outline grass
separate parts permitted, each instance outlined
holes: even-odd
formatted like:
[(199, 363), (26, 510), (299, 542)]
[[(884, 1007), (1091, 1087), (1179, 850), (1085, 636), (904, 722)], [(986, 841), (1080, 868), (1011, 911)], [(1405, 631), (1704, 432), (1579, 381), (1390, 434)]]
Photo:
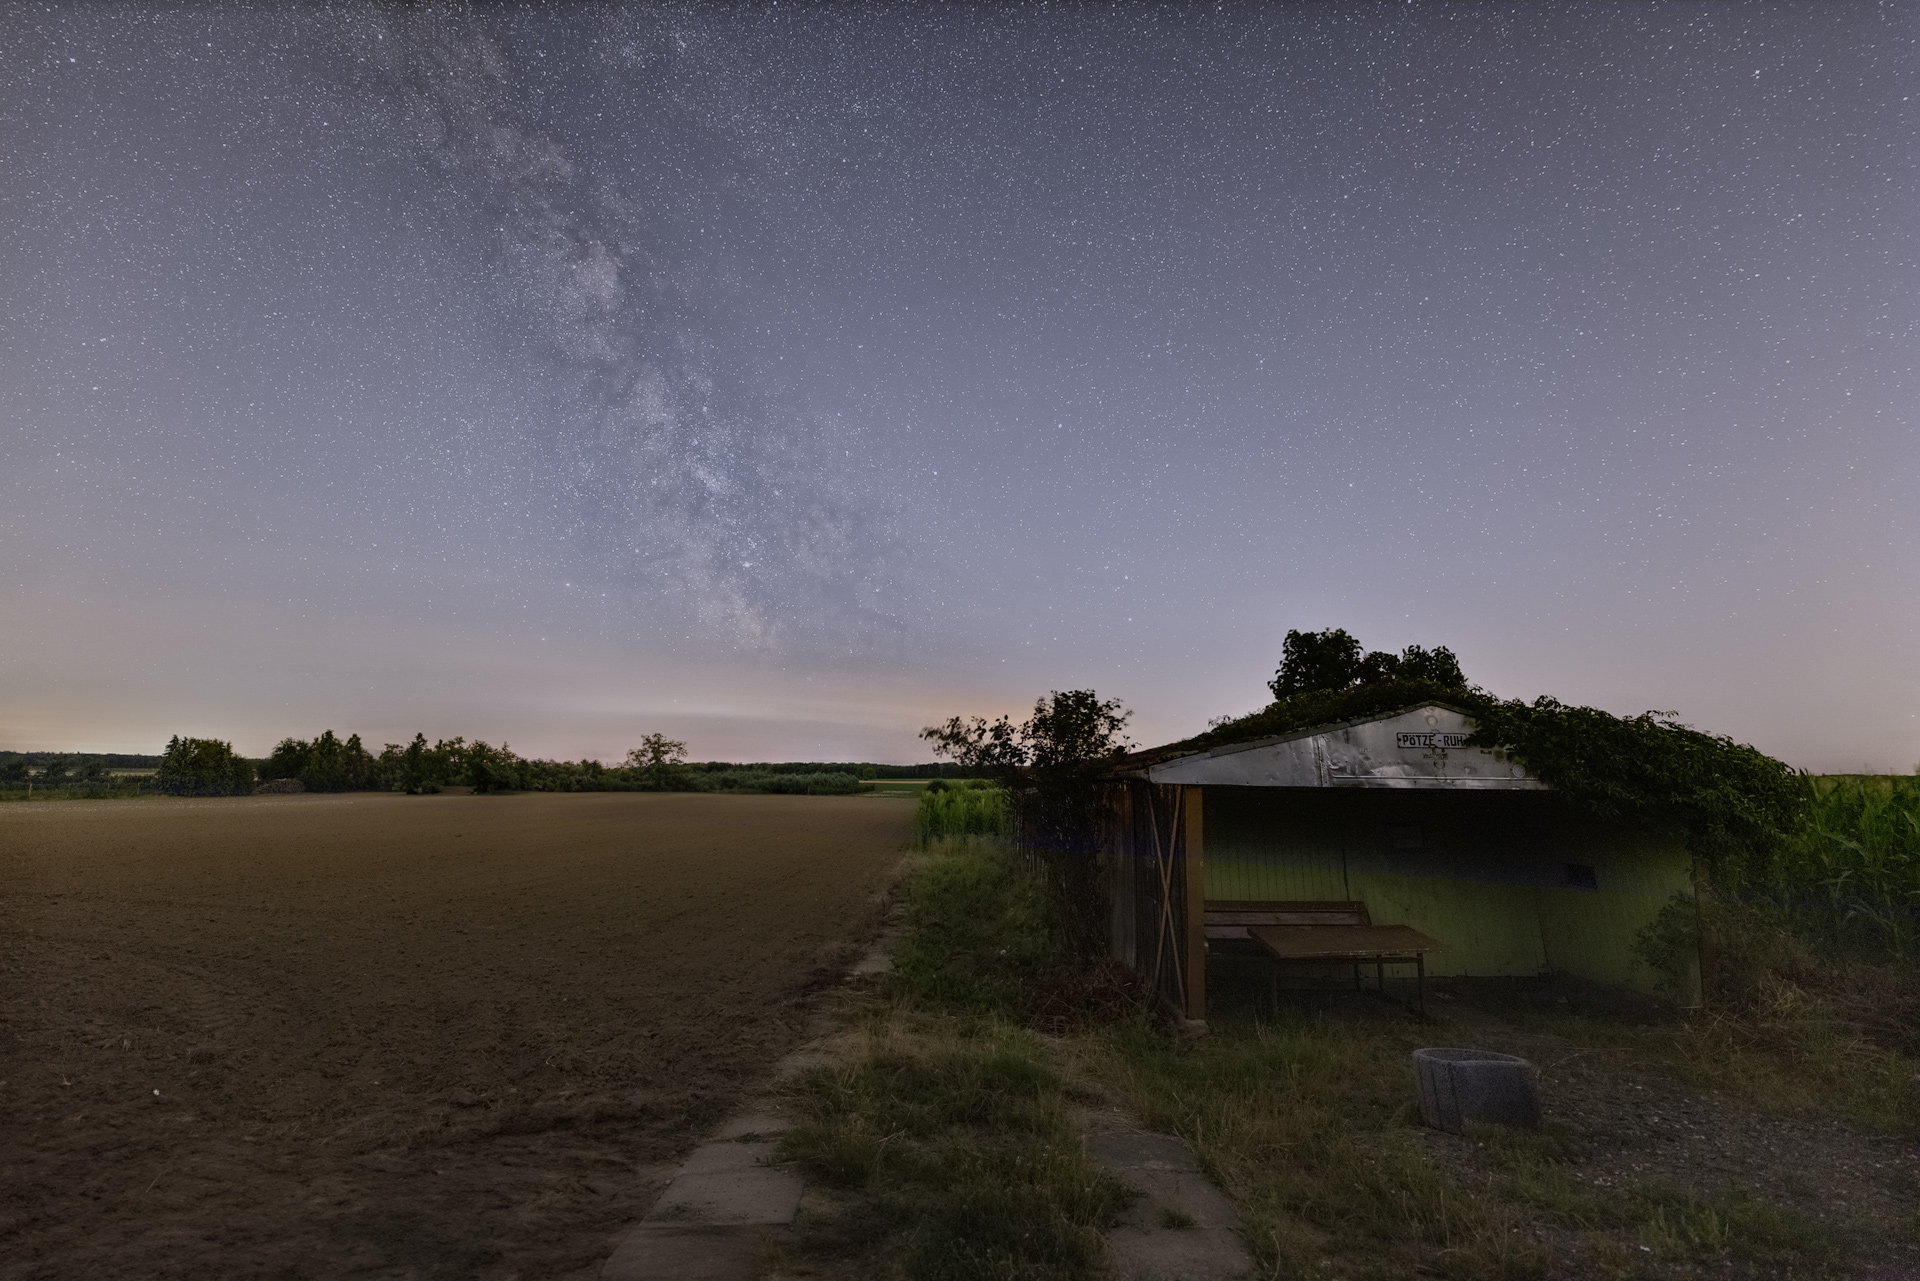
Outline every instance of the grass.
[(1405, 1277), (1447, 1260), (1449, 1275), (1520, 1277), (1543, 1275), (1548, 1253), (1534, 1237), (1517, 1232), (1521, 1219), (1490, 1198), (1462, 1187), (1424, 1157), (1413, 1121), (1404, 1058), (1422, 1039), (1406, 1031), (1359, 1035), (1323, 1022), (1287, 1020), (1216, 1030), (1201, 1040), (1181, 1039), (1141, 1018), (1092, 1039), (1084, 1048), (1098, 1075), (1115, 1083), (1146, 1126), (1179, 1134), (1193, 1144), (1204, 1164), (1241, 1205), (1252, 1246), (1268, 1276)]
[[(1057, 960), (1057, 946), (1044, 887), (1018, 867), (1001, 847), (977, 840), (949, 841), (913, 875), (907, 900), (909, 932), (893, 953), (895, 981), (901, 996), (929, 1009), (1006, 1018), (1018, 1017), (1028, 985)], [(984, 793), (934, 793), (934, 798), (944, 795), (980, 795)]]
[[(1516, 1016), (1515, 1024), (1591, 1047), (1620, 1050), (1690, 1086), (1731, 1096), (1760, 1112), (1778, 1117), (1835, 1119), (1869, 1133), (1920, 1137), (1920, 1055), (1911, 1047), (1885, 1045), (1822, 1005), (1817, 997), (1806, 997), (1799, 1007), (1764, 1017), (1733, 1017), (1710, 1012), (1681, 1020), (1650, 1024), (1568, 1015)], [(1893, 1004), (1898, 983), (1912, 984), (1910, 974), (1889, 976), (1883, 994)]]
[(1043, 1039), (1020, 1023), (1036, 978), (1050, 971), (1058, 957), (1043, 889), (997, 846), (964, 839), (944, 841), (916, 869), (907, 886), (908, 935), (896, 949), (891, 983), (865, 1010), (857, 1038), (835, 1064), (800, 1079), (787, 1151), (839, 1197), (830, 1210), (809, 1216), (794, 1250), (803, 1266), (834, 1258), (858, 1275), (901, 1275), (921, 1281), (1087, 1281), (1102, 1275), (1102, 1230), (1127, 1201), (1125, 1188), (1087, 1163), (1070, 1116), (1064, 1079)]
[(1033, 1034), (999, 1020), (980, 1020), (900, 1005), (868, 1022), (859, 1043), (834, 1067), (813, 1072), (798, 1085), (801, 1119), (785, 1137), (786, 1154), (843, 1196), (836, 1209), (809, 1222), (796, 1250), (800, 1255), (862, 1256), (875, 1271), (898, 1272), (917, 1281), (1075, 1281), (1100, 1275), (1102, 1229), (1126, 1201), (1125, 1189), (1087, 1163), (1066, 1107), (1061, 1079)]
[[(1625, 1081), (1658, 1091), (1744, 1101), (1741, 1142), (1777, 1142), (1767, 1117), (1842, 1118), (1865, 1131), (1920, 1134), (1915, 1047), (1861, 1034), (1828, 991), (1776, 992), (1773, 1007), (1699, 1019), (1558, 1005), (1550, 995), (1478, 996), (1472, 1020), (1446, 1027), (1368, 1002), (1340, 1011), (1264, 1007), (1226, 984), (1205, 1037), (1181, 1036), (1141, 1009), (1036, 1035), (1044, 993), (1067, 973), (1044, 888), (1006, 848), (980, 840), (934, 840), (908, 886), (908, 936), (895, 953), (895, 973), (841, 1064), (806, 1080), (791, 1152), (837, 1191), (832, 1211), (816, 1215), (798, 1250), (815, 1260), (855, 1260), (852, 1274), (943, 1278), (1098, 1277), (1100, 1231), (1122, 1194), (1081, 1162), (1066, 1103), (1070, 1088), (1122, 1103), (1149, 1128), (1182, 1136), (1237, 1205), (1265, 1279), (1442, 1277), (1468, 1281), (1511, 1281), (1573, 1275), (1611, 1281), (1708, 1276), (1840, 1278), (1874, 1238), (1920, 1239), (1920, 1214), (1910, 1223), (1839, 1229), (1803, 1210), (1798, 1194), (1722, 1179), (1680, 1158), (1643, 1167)], [(1433, 1135), (1418, 1124), (1408, 1060), (1414, 1047), (1491, 1036), (1517, 1050), (1550, 1038), (1560, 1057), (1588, 1055), (1596, 1081), (1579, 1128), (1562, 1119), (1537, 1132), (1477, 1128), (1463, 1137)], [(1853, 968), (1850, 981), (1885, 997), (1894, 978)], [(1908, 1006), (1896, 999), (1889, 1026), (1912, 1037)]]
[(163, 794), (150, 790), (99, 788), (48, 788), (0, 787), (0, 803), (66, 800), (92, 800), (158, 796)]
[(1580, 1178), (1587, 1139), (1560, 1125), (1536, 1133), (1488, 1127), (1469, 1132), (1463, 1169), (1436, 1158), (1429, 1135), (1417, 1125), (1407, 1064), (1411, 1049), (1432, 1042), (1435, 1030), (1409, 1022), (1361, 1023), (1298, 1014), (1220, 1022), (1202, 1039), (1179, 1038), (1143, 1018), (1089, 1037), (1078, 1046), (1094, 1074), (1115, 1084), (1145, 1124), (1184, 1136), (1239, 1205), (1266, 1278), (1397, 1278), (1422, 1275), (1505, 1281), (1563, 1275), (1570, 1259), (1584, 1278), (1686, 1277), (1703, 1265), (1740, 1276), (1843, 1276), (1848, 1248), (1832, 1231), (1733, 1182), (1710, 1197), (1647, 1180), (1613, 1188)]

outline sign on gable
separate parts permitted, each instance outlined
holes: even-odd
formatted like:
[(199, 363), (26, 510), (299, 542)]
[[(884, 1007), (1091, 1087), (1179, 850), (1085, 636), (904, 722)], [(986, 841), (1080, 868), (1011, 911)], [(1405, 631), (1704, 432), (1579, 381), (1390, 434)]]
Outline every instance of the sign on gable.
[(1413, 732), (1398, 732), (1396, 736), (1396, 747), (1403, 749), (1423, 749), (1427, 750), (1465, 747), (1468, 735), (1463, 733)]

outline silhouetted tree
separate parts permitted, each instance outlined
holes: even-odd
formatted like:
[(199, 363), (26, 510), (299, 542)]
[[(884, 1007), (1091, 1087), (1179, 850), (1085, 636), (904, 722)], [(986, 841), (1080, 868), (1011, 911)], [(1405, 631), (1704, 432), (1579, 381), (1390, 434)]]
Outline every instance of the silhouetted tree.
[(1394, 681), (1425, 681), (1451, 688), (1467, 688), (1467, 682), (1452, 651), (1442, 646), (1430, 651), (1418, 645), (1409, 646), (1398, 655), (1379, 650), (1363, 654), (1359, 641), (1346, 631), (1338, 628), (1315, 632), (1288, 631), (1282, 645), (1282, 662), (1269, 686), (1276, 700), (1284, 700), (1298, 694), (1326, 690), (1339, 690)]
[(1093, 690), (1055, 691), (1035, 703), (1031, 717), (1017, 725), (1004, 715), (994, 720), (956, 717), (920, 732), (936, 752), (974, 771), (993, 777), (1005, 788), (1019, 844), (1044, 866), (1059, 903), (1068, 948), (1078, 955), (1094, 956), (1102, 945), (1105, 916), (1099, 874), (1099, 854), (1104, 821), (1106, 776), (1114, 758), (1126, 750), (1123, 730), (1131, 715), (1117, 700), (1101, 700)]
[(251, 793), (254, 784), (254, 768), (251, 762), (235, 754), (230, 744), (219, 740), (175, 736), (170, 739), (155, 778), (155, 784), (160, 791), (176, 795), (235, 795)]
[(663, 734), (656, 732), (643, 736), (640, 747), (629, 750), (623, 766), (638, 771), (649, 785), (663, 789), (673, 788), (680, 783), (686, 754), (686, 744), (681, 741), (667, 739)]

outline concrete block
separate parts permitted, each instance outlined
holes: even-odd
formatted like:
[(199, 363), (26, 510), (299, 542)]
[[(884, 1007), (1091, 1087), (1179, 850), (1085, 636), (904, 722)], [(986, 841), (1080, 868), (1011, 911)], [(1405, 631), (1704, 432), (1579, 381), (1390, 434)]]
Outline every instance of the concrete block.
[[(1107, 1235), (1108, 1266), (1115, 1281), (1251, 1281), (1256, 1270), (1241, 1233), (1238, 1215), (1231, 1201), (1205, 1177), (1187, 1144), (1171, 1136), (1132, 1130), (1094, 1130), (1087, 1135), (1084, 1148), (1090, 1161), (1133, 1189), (1138, 1196)], [(1168, 1227), (1171, 1220), (1184, 1226)]]
[(797, 1172), (765, 1163), (773, 1156), (771, 1143), (709, 1143), (693, 1153), (647, 1215), (647, 1221), (712, 1225), (784, 1225), (793, 1221), (804, 1185)]

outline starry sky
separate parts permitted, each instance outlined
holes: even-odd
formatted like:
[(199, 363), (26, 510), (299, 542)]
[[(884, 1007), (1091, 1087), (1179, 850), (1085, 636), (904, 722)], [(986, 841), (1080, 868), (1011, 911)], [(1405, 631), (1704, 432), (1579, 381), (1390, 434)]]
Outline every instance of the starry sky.
[(1568, 4), (416, 7), (5, 6), (0, 30), (0, 747), (155, 752), (170, 733), (220, 736), (257, 755), (285, 734), (507, 738), (523, 754), (614, 759), (651, 729), (687, 740), (695, 758), (924, 760), (915, 729), (952, 713), (1016, 710), (1047, 689), (1093, 687), (1135, 709), (1134, 741), (1159, 743), (1261, 705), (1286, 629), (1346, 626), (1371, 648), (1445, 644), (1494, 693), (1671, 712), (1812, 769), (1912, 770), (1920, 759), (1920, 420), (1915, 372), (1919, 5), (1825, 1), (1804, 5)]

